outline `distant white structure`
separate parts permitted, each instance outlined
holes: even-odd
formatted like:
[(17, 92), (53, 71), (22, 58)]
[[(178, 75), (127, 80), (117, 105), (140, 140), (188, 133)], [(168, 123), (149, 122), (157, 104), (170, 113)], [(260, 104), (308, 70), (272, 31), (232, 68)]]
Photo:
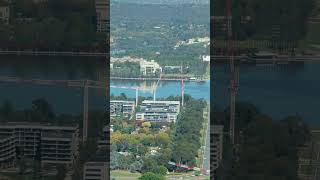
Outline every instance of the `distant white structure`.
[(174, 47), (174, 49), (176, 49), (181, 46), (183, 45), (187, 45), (200, 44), (198, 43), (204, 44), (204, 47), (208, 47), (206, 46), (210, 45), (210, 38), (208, 37), (205, 37), (201, 38), (192, 38), (185, 41), (178, 41), (177, 43)]
[(140, 64), (140, 72), (144, 75), (153, 75), (158, 71), (162, 72), (162, 69), (158, 63), (153, 60), (149, 61), (141, 61)]
[(148, 61), (146, 59), (134, 57), (126, 56), (120, 58), (112, 57), (111, 56), (110, 63), (111, 65), (112, 63), (112, 68), (115, 68), (114, 65), (115, 62), (122, 63), (129, 62), (138, 63), (140, 67), (140, 71), (142, 75), (153, 75), (158, 71), (162, 72), (162, 69), (160, 65), (156, 62), (154, 60)]
[(203, 55), (202, 58), (203, 62), (209, 62), (210, 64), (210, 55)]

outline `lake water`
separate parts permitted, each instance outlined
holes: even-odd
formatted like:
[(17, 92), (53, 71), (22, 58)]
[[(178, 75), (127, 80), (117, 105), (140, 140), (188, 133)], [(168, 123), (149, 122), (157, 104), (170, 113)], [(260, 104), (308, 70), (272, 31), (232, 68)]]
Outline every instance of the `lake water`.
[[(255, 104), (262, 112), (270, 115), (276, 119), (280, 119), (290, 115), (300, 114), (307, 122), (314, 124), (318, 124), (320, 116), (320, 63), (306, 63), (303, 65), (288, 66), (266, 67), (247, 66), (241, 65), (240, 68), (239, 90), (236, 99), (239, 101), (249, 102)], [(188, 82), (185, 85), (185, 93), (197, 98), (203, 98), (209, 101), (211, 96), (214, 104), (221, 107), (225, 107), (229, 105), (230, 94), (229, 89), (229, 67), (225, 65), (216, 65), (213, 69), (212, 73), (211, 94), (210, 91), (210, 80), (204, 83)], [(157, 90), (156, 98), (164, 98), (171, 95), (176, 96), (181, 96), (181, 82), (161, 82)], [(152, 82), (130, 81), (116, 81), (112, 80), (110, 85), (117, 86), (138, 86), (140, 87), (151, 86)], [(110, 93), (116, 95), (124, 93), (129, 97), (135, 97), (135, 90), (127, 89), (111, 88)], [(140, 91), (139, 96), (152, 97), (152, 91)]]
[[(200, 99), (204, 99), (208, 101), (210, 100), (210, 81), (206, 81), (201, 83), (195, 82), (185, 82), (185, 94), (188, 94), (195, 98)], [(181, 96), (181, 86), (182, 88), (181, 82), (175, 81), (161, 81), (158, 86), (156, 93), (156, 98), (165, 98), (171, 96)], [(157, 82), (135, 81), (112, 80), (110, 84), (110, 85), (115, 86), (132, 86), (136, 87), (138, 86), (145, 89), (151, 89), (149, 88)], [(129, 97), (134, 98), (136, 94), (135, 90), (131, 89), (115, 88), (111, 88), (110, 93), (114, 95), (121, 95), (119, 94), (124, 93)], [(139, 92), (139, 96), (148, 97), (153, 97), (153, 92), (149, 90), (140, 90)]]

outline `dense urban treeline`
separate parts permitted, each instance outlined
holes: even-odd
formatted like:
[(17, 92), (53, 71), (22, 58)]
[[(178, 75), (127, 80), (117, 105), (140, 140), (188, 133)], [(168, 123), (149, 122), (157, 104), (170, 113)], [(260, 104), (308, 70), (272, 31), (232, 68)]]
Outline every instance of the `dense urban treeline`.
[(106, 51), (106, 33), (96, 33), (96, 19), (95, 4), (94, 0), (82, 0), (78, 1), (72, 0), (56, 0), (40, 1), (14, 0), (10, 4), (10, 20), (8, 25), (4, 24), (0, 24), (0, 45), (2, 48), (39, 49), (46, 49), (64, 50), (69, 49), (93, 51)]
[(172, 159), (176, 162), (193, 166), (197, 165), (196, 164), (196, 158), (198, 155), (198, 151), (201, 145), (200, 140), (201, 135), (200, 132), (203, 127), (202, 125), (204, 120), (203, 115), (203, 111), (206, 105), (205, 101), (192, 99), (190, 96), (185, 102), (185, 106), (182, 111), (180, 119), (177, 121), (176, 128), (175, 136), (173, 138), (173, 148)]
[[(154, 178), (158, 179), (165, 175), (168, 170), (172, 170), (168, 163), (170, 161), (178, 162), (190, 165), (196, 165), (196, 159), (200, 145), (200, 140), (203, 118), (203, 110), (207, 103), (203, 100), (197, 100), (188, 95), (185, 95), (185, 100), (186, 106), (183, 108), (182, 113), (175, 124), (146, 122), (142, 123), (140, 127), (136, 126), (136, 122), (128, 118), (122, 117), (111, 118), (111, 123), (113, 126), (113, 132), (111, 134), (111, 156), (110, 166), (111, 170), (129, 170), (132, 172), (139, 172), (143, 174), (141, 178), (143, 179)], [(111, 95), (111, 99), (128, 100), (132, 100), (123, 94), (119, 96)], [(170, 97), (160, 100), (180, 100), (181, 97), (170, 96)], [(164, 124), (168, 129), (162, 129)], [(152, 153), (151, 149), (157, 150)]]
[[(235, 37), (240, 40), (249, 39), (255, 39), (260, 40), (265, 39), (283, 41), (296, 41), (302, 39), (306, 33), (308, 20), (315, 0), (241, 0), (234, 0), (232, 5), (233, 21), (233, 30), (235, 33)], [(222, 0), (214, 0), (213, 3), (211, 12), (216, 16), (226, 16), (226, 1)]]
[[(224, 145), (224, 158), (216, 172), (217, 179), (236, 180), (242, 180), (273, 179), (278, 180), (287, 179), (293, 180), (297, 179), (298, 157), (297, 147), (304, 145), (310, 138), (310, 133), (308, 127), (299, 115), (289, 116), (281, 120), (275, 120), (268, 116), (261, 113), (254, 105), (246, 103), (238, 103), (236, 106), (236, 142), (240, 145), (235, 150), (235, 154), (232, 153), (232, 149), (228, 141)], [(224, 125), (224, 130), (229, 131), (229, 109), (221, 110), (216, 109), (213, 114), (213, 123)]]

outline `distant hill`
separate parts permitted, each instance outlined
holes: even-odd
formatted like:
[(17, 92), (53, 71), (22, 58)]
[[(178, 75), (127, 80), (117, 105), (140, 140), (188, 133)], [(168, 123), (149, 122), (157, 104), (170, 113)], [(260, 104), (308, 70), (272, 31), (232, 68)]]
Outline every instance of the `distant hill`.
[[(155, 23), (166, 22), (175, 22), (176, 24), (185, 23), (208, 24), (210, 17), (210, 9), (208, 5), (198, 5), (180, 4), (182, 5), (164, 4), (159, 5), (157, 4), (148, 4), (124, 3), (111, 3), (111, 23), (128, 22), (128, 23), (133, 22), (139, 22), (146, 21), (144, 22), (150, 21)], [(125, 1), (121, 0), (119, 1)]]
[(209, 4), (210, 1), (208, 0), (113, 0), (111, 1), (116, 2), (129, 3), (144, 4)]

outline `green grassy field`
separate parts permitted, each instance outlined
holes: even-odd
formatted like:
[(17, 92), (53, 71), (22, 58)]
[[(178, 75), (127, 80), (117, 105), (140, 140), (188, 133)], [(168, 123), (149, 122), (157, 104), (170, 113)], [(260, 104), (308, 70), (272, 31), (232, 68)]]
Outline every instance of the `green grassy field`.
[(132, 173), (127, 171), (115, 170), (116, 171), (111, 171), (111, 176), (111, 180), (113, 180), (112, 178), (114, 178), (116, 180), (134, 180), (138, 179), (141, 175), (140, 173)]

